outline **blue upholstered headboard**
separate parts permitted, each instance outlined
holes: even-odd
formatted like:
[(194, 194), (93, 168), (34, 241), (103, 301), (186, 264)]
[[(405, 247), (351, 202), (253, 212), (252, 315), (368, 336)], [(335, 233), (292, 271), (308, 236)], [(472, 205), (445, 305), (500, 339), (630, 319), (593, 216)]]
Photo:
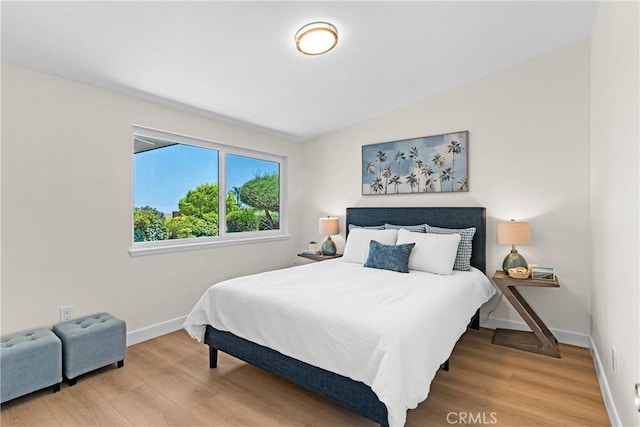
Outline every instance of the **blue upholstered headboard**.
[(386, 223), (401, 225), (407, 225), (428, 224), (432, 226), (448, 228), (459, 228), (476, 227), (476, 232), (473, 239), (471, 265), (486, 273), (486, 213), (484, 207), (352, 207), (346, 209), (346, 232), (348, 236), (348, 224), (367, 226), (382, 225)]

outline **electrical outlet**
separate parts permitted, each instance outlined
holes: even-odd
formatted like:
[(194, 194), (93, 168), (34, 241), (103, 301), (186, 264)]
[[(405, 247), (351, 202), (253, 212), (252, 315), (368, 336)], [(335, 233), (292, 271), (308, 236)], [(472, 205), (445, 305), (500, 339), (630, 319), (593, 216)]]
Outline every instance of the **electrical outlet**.
[(72, 319), (73, 317), (73, 306), (66, 306), (60, 308), (60, 321), (67, 321)]
[(611, 346), (611, 362), (612, 372), (616, 372), (618, 363), (617, 362), (617, 351), (615, 347), (613, 346)]

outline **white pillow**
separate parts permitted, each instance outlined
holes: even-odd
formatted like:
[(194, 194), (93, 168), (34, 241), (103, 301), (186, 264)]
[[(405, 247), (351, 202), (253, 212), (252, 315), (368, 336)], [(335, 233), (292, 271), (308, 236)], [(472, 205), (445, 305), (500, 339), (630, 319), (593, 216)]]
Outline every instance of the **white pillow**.
[(342, 261), (363, 264), (368, 257), (369, 251), (370, 241), (375, 240), (384, 245), (395, 245), (398, 234), (398, 230), (376, 230), (361, 228), (355, 228), (350, 231), (346, 243), (343, 256), (341, 259)]
[(397, 244), (415, 243), (409, 259), (409, 269), (423, 271), (438, 274), (448, 275), (452, 274), (453, 267), (456, 256), (459, 243), (461, 239), (460, 235), (456, 233), (450, 234), (439, 234), (410, 232), (401, 228), (398, 232)]

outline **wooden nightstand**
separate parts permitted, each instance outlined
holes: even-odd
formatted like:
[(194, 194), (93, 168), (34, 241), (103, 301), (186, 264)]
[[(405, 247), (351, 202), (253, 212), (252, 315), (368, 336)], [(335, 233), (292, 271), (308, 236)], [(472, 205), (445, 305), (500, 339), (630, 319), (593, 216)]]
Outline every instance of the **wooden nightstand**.
[(561, 358), (557, 340), (538, 316), (515, 288), (517, 286), (542, 287), (560, 287), (557, 278), (550, 280), (516, 279), (510, 277), (500, 269), (493, 275), (493, 281), (531, 329), (532, 332), (501, 329), (496, 329), (494, 335), (492, 343), (498, 345), (505, 346), (559, 358)]
[(342, 254), (330, 255), (314, 254), (298, 253), (297, 256), (315, 261), (323, 261), (336, 258), (342, 257)]

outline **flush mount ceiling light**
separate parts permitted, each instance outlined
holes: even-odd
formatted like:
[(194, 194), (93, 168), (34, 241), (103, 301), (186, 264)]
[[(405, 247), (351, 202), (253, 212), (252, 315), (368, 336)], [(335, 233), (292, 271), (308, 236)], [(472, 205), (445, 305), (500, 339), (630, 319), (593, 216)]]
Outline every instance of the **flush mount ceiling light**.
[(296, 48), (302, 53), (306, 55), (318, 55), (326, 53), (335, 47), (338, 41), (337, 29), (331, 24), (324, 22), (314, 22), (304, 26), (298, 30), (295, 36)]

